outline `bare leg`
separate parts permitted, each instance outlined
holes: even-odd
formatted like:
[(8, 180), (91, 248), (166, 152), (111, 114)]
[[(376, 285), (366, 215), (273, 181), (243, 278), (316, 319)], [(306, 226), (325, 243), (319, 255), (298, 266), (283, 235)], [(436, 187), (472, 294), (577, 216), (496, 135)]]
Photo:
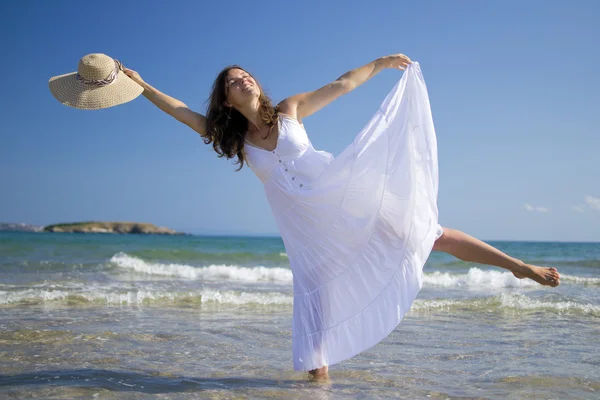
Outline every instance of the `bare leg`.
[(434, 244), (433, 250), (448, 253), (464, 261), (496, 266), (507, 269), (512, 272), (514, 276), (520, 279), (529, 278), (541, 284), (554, 287), (559, 285), (560, 281), (560, 275), (556, 269), (536, 266), (524, 263), (524, 262), (515, 258), (511, 257), (497, 249), (463, 232), (456, 230), (443, 227), (444, 233)]
[(312, 378), (319, 380), (327, 379), (328, 377), (328, 366), (323, 366), (323, 367), (309, 371), (309, 375), (310, 374)]

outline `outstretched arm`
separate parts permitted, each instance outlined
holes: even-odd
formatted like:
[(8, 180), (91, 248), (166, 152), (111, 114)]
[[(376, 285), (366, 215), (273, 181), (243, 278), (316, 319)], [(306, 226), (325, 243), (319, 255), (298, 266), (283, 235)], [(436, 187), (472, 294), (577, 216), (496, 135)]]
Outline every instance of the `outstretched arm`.
[(143, 95), (159, 108), (179, 121), (187, 125), (202, 136), (206, 134), (206, 119), (203, 115), (193, 111), (184, 103), (160, 91), (144, 81), (137, 72), (130, 69), (125, 68), (124, 71), (129, 77), (144, 88)]
[(412, 62), (407, 56), (400, 54), (396, 54), (379, 58), (366, 65), (352, 70), (341, 76), (336, 80), (312, 92), (308, 92), (295, 95), (284, 100), (280, 104), (280, 110), (301, 122), (303, 118), (309, 116), (327, 105), (342, 95), (346, 94), (367, 81), (380, 72), (383, 68), (397, 68), (403, 70)]

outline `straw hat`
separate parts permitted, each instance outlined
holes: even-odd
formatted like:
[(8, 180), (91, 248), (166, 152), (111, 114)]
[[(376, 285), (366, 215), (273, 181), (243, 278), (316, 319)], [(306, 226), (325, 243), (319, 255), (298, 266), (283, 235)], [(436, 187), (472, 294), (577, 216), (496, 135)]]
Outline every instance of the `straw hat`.
[(126, 75), (123, 71), (124, 67), (120, 62), (104, 54), (97, 53), (84, 56), (79, 62), (78, 71), (63, 75), (52, 77), (49, 81), (49, 88), (54, 97), (63, 104), (75, 108), (93, 110), (107, 108), (128, 102), (136, 98), (143, 92), (143, 88)]

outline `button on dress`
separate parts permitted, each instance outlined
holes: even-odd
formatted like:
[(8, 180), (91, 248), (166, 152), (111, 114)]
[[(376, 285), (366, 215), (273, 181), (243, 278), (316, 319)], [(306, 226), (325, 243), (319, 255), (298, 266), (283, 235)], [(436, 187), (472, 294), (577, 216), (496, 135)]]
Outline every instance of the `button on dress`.
[(274, 150), (267, 150), (246, 142), (244, 149), (247, 163), (262, 183), (285, 247), (293, 274), (294, 295), (292, 329), (292, 352), (294, 369), (306, 371), (341, 362), (373, 346), (388, 336), (400, 322), (422, 287), (422, 270), (436, 240), (443, 233), (438, 221), (437, 197), (438, 189), (437, 143), (426, 86), (418, 63), (414, 62), (407, 69), (369, 122), (337, 157), (313, 147), (302, 125), (295, 119), (280, 113), (277, 145)]

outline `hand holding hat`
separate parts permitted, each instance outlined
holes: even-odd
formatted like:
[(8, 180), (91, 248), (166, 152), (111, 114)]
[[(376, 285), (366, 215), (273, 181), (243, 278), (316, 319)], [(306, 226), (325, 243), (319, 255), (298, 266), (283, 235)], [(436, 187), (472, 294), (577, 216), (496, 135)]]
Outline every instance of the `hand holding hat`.
[(52, 77), (49, 81), (49, 88), (54, 97), (63, 104), (75, 108), (93, 110), (107, 108), (128, 102), (138, 97), (144, 90), (141, 86), (125, 74), (123, 65), (119, 61), (100, 53), (85, 55), (79, 62), (78, 71), (63, 75)]

